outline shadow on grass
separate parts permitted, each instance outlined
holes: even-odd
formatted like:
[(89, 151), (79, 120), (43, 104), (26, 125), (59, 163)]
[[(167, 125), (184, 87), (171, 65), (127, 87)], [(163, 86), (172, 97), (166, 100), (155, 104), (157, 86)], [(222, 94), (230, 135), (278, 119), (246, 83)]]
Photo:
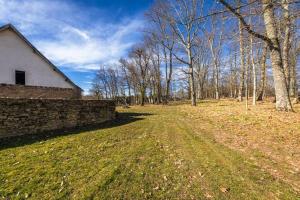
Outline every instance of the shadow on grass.
[(147, 113), (136, 113), (128, 112), (126, 113), (119, 113), (117, 114), (117, 118), (115, 120), (109, 121), (96, 125), (91, 125), (83, 127), (71, 128), (61, 130), (42, 132), (44, 133), (39, 133), (35, 134), (18, 136), (8, 138), (4, 138), (0, 139), (0, 150), (32, 144), (37, 142), (44, 141), (57, 137), (77, 134), (88, 131), (92, 131), (104, 129), (109, 128), (116, 127), (135, 122), (141, 120), (143, 120), (145, 116), (148, 116), (153, 114)]

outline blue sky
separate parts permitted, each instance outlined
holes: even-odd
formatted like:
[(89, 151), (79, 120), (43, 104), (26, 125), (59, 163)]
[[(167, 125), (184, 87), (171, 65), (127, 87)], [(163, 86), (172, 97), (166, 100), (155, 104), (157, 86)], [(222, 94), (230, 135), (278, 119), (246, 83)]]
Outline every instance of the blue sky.
[(125, 56), (132, 45), (140, 40), (144, 23), (144, 13), (150, 6), (153, 0), (53, 0), (0, 0), (0, 26), (10, 22), (17, 27), (36, 47), (78, 85), (86, 91), (88, 91), (95, 72), (101, 65), (114, 65), (120, 57)]

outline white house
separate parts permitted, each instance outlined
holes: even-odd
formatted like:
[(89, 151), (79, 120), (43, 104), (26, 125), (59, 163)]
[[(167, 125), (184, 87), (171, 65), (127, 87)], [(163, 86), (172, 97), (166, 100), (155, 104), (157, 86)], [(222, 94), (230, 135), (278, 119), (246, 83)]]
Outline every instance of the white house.
[(0, 27), (0, 97), (45, 98), (78, 98), (81, 94), (82, 90), (65, 75), (40, 52), (11, 24), (7, 24), (7, 25)]

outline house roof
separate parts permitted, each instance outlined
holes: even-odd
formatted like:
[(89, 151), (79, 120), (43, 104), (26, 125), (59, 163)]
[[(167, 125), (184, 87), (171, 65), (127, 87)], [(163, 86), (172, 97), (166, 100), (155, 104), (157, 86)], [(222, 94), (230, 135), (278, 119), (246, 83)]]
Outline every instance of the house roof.
[(65, 81), (69, 83), (79, 90), (83, 91), (82, 89), (73, 82), (60, 70), (48, 59), (35, 47), (26, 39), (24, 35), (19, 32), (12, 24), (7, 24), (1, 27), (0, 28), (0, 32), (8, 29), (14, 31), (26, 44), (30, 46), (37, 55), (41, 57), (44, 61), (48, 63), (51, 68), (65, 79)]

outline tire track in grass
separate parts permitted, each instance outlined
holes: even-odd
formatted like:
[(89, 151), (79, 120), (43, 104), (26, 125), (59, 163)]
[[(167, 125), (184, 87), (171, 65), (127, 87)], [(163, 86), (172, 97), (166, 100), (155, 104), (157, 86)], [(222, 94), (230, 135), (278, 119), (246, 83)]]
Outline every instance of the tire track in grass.
[[(152, 125), (144, 121), (139, 121), (139, 123), (135, 122), (131, 124), (126, 126), (130, 127), (129, 130), (135, 130), (133, 131), (128, 131), (128, 129), (117, 129), (121, 132), (118, 134), (123, 134), (127, 135), (129, 134), (132, 138), (128, 142), (126, 146), (116, 148), (116, 151), (120, 151), (120, 160), (114, 164), (114, 168), (107, 173), (103, 180), (98, 182), (94, 187), (94, 191), (89, 195), (88, 194), (88, 199), (123, 199), (127, 196), (139, 196), (139, 193), (133, 187), (135, 182), (137, 178), (132, 172), (138, 158), (143, 152), (146, 148), (145, 140), (146, 138), (151, 140), (149, 137), (144, 135), (145, 132), (151, 132), (153, 128)], [(128, 185), (131, 185), (130, 190), (137, 192), (133, 195), (131, 191), (125, 191), (128, 187)]]
[[(277, 197), (287, 199), (293, 199), (297, 198), (297, 194), (293, 191), (288, 186), (273, 178), (270, 174), (264, 172), (245, 159), (238, 153), (229, 149), (224, 146), (217, 143), (215, 141), (208, 132), (197, 132), (195, 127), (199, 128), (200, 124), (195, 123), (190, 118), (188, 122), (186, 118), (180, 118), (177, 123), (186, 137), (185, 141), (188, 148), (190, 148), (190, 154), (202, 159), (193, 159), (205, 168), (212, 181), (211, 181), (214, 192), (217, 196), (217, 198), (234, 199), (238, 198), (249, 199), (273, 199)], [(225, 187), (231, 187), (231, 191), (226, 196), (220, 191), (220, 187)], [(203, 158), (206, 157), (206, 159), (207, 165), (203, 165)]]
[(208, 184), (207, 185), (208, 181), (203, 174), (203, 169), (198, 167), (196, 171), (195, 168), (194, 160), (190, 159), (191, 154), (186, 152), (187, 150), (183, 140), (185, 140), (181, 130), (176, 123), (169, 123), (168, 126), (169, 127), (168, 132), (168, 136), (169, 144), (173, 146), (175, 157), (174, 162), (180, 169), (182, 174), (184, 174), (184, 178), (187, 183), (182, 187), (187, 189), (189, 193), (188, 196), (193, 197), (193, 199), (205, 199), (210, 196), (211, 196), (212, 192)]
[[(132, 143), (136, 143), (138, 139), (138, 135), (141, 131), (141, 127), (134, 127), (137, 132), (131, 133), (128, 130), (132, 129), (133, 124), (125, 125), (121, 130), (117, 127), (107, 130), (112, 134), (108, 134), (103, 140), (109, 142), (109, 149), (105, 148), (101, 150), (103, 158), (100, 157), (100, 164), (104, 162), (104, 166), (98, 166), (96, 165), (92, 171), (94, 175), (90, 179), (86, 179), (84, 187), (75, 187), (77, 188), (74, 192), (73, 197), (75, 194), (78, 199), (87, 198), (93, 199), (97, 197), (99, 190), (103, 190), (111, 184), (120, 173), (122, 169), (122, 162), (130, 153)], [(88, 154), (93, 154), (97, 151), (93, 148), (93, 150), (85, 152)], [(96, 160), (97, 156), (90, 156)], [(89, 167), (90, 163), (87, 167)]]
[[(194, 127), (201, 128), (200, 130), (205, 130), (199, 125), (190, 120), (188, 121), (177, 108), (176, 113), (173, 109), (171, 113), (164, 112), (164, 118), (160, 120), (167, 124), (169, 132), (169, 138), (171, 143), (175, 144), (175, 148), (178, 153), (177, 156), (186, 158), (188, 161), (187, 165), (193, 166), (195, 170), (204, 169), (209, 177), (210, 181), (207, 181), (213, 189), (213, 194), (219, 199), (234, 199), (238, 198), (249, 199), (274, 199), (278, 196), (285, 199), (295, 199), (297, 194), (294, 193), (289, 187), (274, 179), (270, 174), (266, 173), (261, 170), (251, 162), (247, 160), (237, 152), (231, 150), (220, 144), (216, 143), (211, 134), (207, 133), (197, 133)], [(230, 185), (231, 192), (226, 194), (220, 191), (220, 187)], [(282, 189), (281, 186), (282, 186), (288, 189)]]
[(160, 144), (156, 139), (156, 134), (160, 131), (161, 127), (157, 121), (152, 119), (148, 119), (138, 126), (146, 128), (139, 130), (140, 141), (132, 144), (127, 156), (120, 162), (121, 166), (121, 170), (114, 179), (115, 180), (109, 182), (105, 187), (100, 189), (94, 197), (102, 199), (132, 199), (133, 197), (136, 199), (174, 199), (174, 192), (172, 188), (173, 183), (171, 182), (170, 175), (175, 169), (170, 168), (165, 149), (161, 148)]

